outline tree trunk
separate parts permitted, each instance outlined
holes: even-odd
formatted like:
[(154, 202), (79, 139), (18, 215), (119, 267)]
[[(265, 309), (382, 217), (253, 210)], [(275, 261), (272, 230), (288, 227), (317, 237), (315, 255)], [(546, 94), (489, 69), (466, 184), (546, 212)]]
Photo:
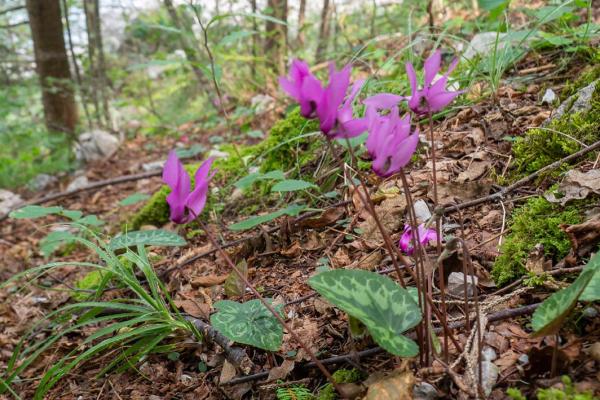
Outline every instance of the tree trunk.
[[(267, 20), (266, 25), (266, 31), (265, 52), (268, 60), (271, 64), (271, 66), (277, 73), (282, 74), (285, 69), (285, 61), (287, 50), (287, 25), (280, 24)], [(287, 0), (268, 0), (268, 7), (270, 11), (269, 15), (282, 21), (287, 23)]]
[(327, 49), (330, 32), (330, 23), (331, 9), (329, 0), (324, 0), (321, 15), (321, 22), (319, 31), (317, 52), (316, 53), (316, 61), (319, 62), (323, 60), (323, 56)]
[(298, 48), (300, 48), (304, 46), (305, 40), (305, 34), (303, 28), (304, 28), (306, 9), (306, 0), (300, 0), (300, 2), (298, 14), (298, 23), (297, 44)]
[[(99, 9), (99, 4), (98, 0), (84, 0), (84, 10), (86, 18), (86, 26), (88, 38), (88, 53), (90, 61), (90, 66), (92, 74), (92, 84), (93, 98), (96, 109), (96, 116), (99, 124), (101, 124), (100, 109), (102, 109), (102, 114), (105, 120), (105, 125), (110, 127), (111, 123), (110, 112), (108, 102), (107, 89), (109, 85), (108, 79), (106, 75), (106, 68), (103, 47)], [(98, 99), (98, 95), (100, 95), (100, 100)]]
[(63, 34), (63, 30), (59, 0), (27, 0), (26, 4), (34, 48), (37, 72), (41, 83), (45, 122), (49, 131), (60, 131), (73, 134), (78, 121), (78, 114), (74, 94), (73, 85)]
[(172, 0), (164, 0), (164, 4), (175, 27), (181, 32), (179, 36), (180, 45), (185, 53), (187, 61), (189, 62), (196, 78), (201, 88), (207, 86), (207, 81), (198, 66), (200, 62), (197, 49), (192, 44), (190, 38), (194, 38), (194, 35), (189, 24), (184, 24), (179, 16), (178, 12), (173, 4)]

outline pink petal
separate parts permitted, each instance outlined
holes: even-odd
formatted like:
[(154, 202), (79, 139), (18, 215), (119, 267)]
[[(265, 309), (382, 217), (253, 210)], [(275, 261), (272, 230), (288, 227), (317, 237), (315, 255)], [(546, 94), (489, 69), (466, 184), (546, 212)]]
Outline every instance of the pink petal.
[(182, 223), (185, 213), (185, 205), (186, 199), (190, 192), (190, 179), (187, 172), (178, 158), (174, 150), (169, 153), (168, 158), (163, 170), (163, 180), (171, 189), (171, 193), (167, 196), (166, 200), (170, 207), (170, 219), (177, 223)]
[(439, 72), (441, 64), (441, 54), (440, 50), (437, 50), (425, 61), (424, 66), (425, 75), (424, 80), (424, 87), (429, 87), (437, 73)]
[(406, 98), (405, 97), (388, 93), (379, 93), (381, 94), (374, 95), (364, 100), (363, 103), (368, 107), (373, 107), (377, 109), (390, 109), (395, 106), (401, 101)]

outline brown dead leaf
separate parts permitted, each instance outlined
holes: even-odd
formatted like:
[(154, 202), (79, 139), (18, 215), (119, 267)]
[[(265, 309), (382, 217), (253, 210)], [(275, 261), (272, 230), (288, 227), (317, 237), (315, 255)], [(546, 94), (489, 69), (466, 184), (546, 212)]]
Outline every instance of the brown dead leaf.
[(552, 264), (551, 260), (546, 260), (545, 255), (544, 248), (542, 244), (539, 243), (534, 246), (534, 248), (529, 254), (525, 266), (528, 271), (534, 274), (539, 275), (550, 270)]
[(268, 379), (267, 377), (267, 382), (270, 382), (282, 379), (285, 379), (294, 368), (295, 364), (293, 360), (285, 359), (281, 365), (277, 367), (272, 368), (269, 372)]
[(567, 172), (557, 191), (562, 195), (559, 199), (552, 191), (545, 195), (546, 199), (551, 202), (559, 203), (563, 206), (572, 200), (584, 199), (593, 193), (600, 194), (600, 169), (592, 169), (585, 173), (577, 170), (571, 170)]
[(193, 287), (208, 287), (218, 285), (224, 283), (229, 275), (218, 275), (210, 274), (212, 275), (194, 277), (190, 282)]
[[(239, 296), (243, 295), (245, 290), (245, 283), (238, 275), (235, 271), (232, 271), (227, 278), (225, 282), (224, 287), (225, 292), (228, 297)], [(237, 266), (238, 270), (247, 278), (248, 274), (248, 266), (246, 260), (242, 260)]]
[(174, 303), (178, 308), (182, 308), (184, 312), (194, 317), (199, 318), (205, 319), (209, 318), (211, 308), (209, 304), (199, 302), (191, 299), (175, 299)]
[[(403, 223), (403, 217), (406, 207), (405, 195), (399, 194), (394, 196), (387, 198), (379, 205), (375, 206), (375, 210), (384, 228), (389, 232), (395, 232), (399, 230)], [(361, 236), (369, 248), (375, 248), (380, 246), (383, 242), (383, 237), (379, 230), (376, 221), (369, 214), (366, 219), (360, 223), (358, 227), (362, 232)]]
[(413, 387), (415, 383), (414, 375), (409, 371), (405, 371), (398, 373), (394, 373), (376, 382), (369, 385), (366, 400), (411, 400), (413, 397)]
[(580, 224), (572, 225), (561, 225), (560, 227), (568, 236), (572, 246), (574, 253), (580, 257), (584, 256), (595, 249), (600, 240), (600, 214), (598, 214)]
[[(446, 184), (438, 184), (438, 195), (440, 204), (445, 204), (457, 201), (462, 202), (475, 199), (489, 194), (491, 188), (491, 184), (487, 182), (473, 181), (460, 183), (454, 182)], [(429, 197), (432, 198), (432, 193), (429, 193)]]
[(342, 268), (351, 264), (351, 260), (348, 254), (348, 251), (343, 247), (339, 247), (333, 257), (331, 257), (332, 266), (335, 268)]
[(297, 240), (292, 245), (280, 251), (281, 255), (286, 256), (284, 257), (294, 258), (299, 256), (302, 252), (302, 248)]
[(491, 163), (488, 161), (474, 161), (469, 165), (467, 169), (459, 174), (456, 180), (459, 183), (463, 183), (469, 181), (475, 181), (482, 177), (487, 171), (490, 167)]
[(335, 208), (330, 208), (326, 210), (319, 216), (314, 218), (310, 218), (302, 221), (299, 224), (300, 227), (305, 228), (319, 229), (330, 225), (339, 220), (344, 214), (345, 210), (341, 207)]
[(230, 381), (236, 376), (237, 372), (235, 366), (228, 361), (224, 360), (219, 381), (221, 385)]

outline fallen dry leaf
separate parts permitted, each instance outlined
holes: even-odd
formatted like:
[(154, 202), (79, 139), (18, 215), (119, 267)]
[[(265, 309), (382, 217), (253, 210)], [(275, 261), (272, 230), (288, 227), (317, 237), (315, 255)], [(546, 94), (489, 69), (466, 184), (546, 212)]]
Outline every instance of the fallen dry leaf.
[(190, 282), (193, 287), (208, 287), (218, 285), (224, 283), (229, 275), (209, 275), (207, 276), (202, 276), (194, 277)]
[(600, 213), (590, 219), (580, 224), (572, 225), (561, 225), (560, 227), (568, 236), (572, 246), (574, 253), (580, 257), (582, 257), (594, 250), (600, 241)]
[(282, 379), (285, 379), (294, 368), (295, 364), (293, 360), (285, 359), (280, 366), (272, 368), (269, 372), (268, 379), (267, 377), (267, 382), (270, 382)]
[(566, 173), (564, 178), (557, 190), (562, 196), (557, 198), (554, 192), (550, 192), (544, 196), (548, 201), (564, 205), (568, 203), (569, 201), (587, 198), (591, 193), (600, 194), (600, 169), (593, 169), (585, 173), (577, 170), (571, 170)]
[(335, 208), (330, 208), (324, 211), (321, 215), (317, 217), (304, 220), (299, 223), (299, 226), (303, 228), (309, 228), (316, 229), (325, 227), (330, 225), (339, 220), (343, 216), (345, 211), (342, 207), (337, 207)]
[(184, 312), (194, 317), (199, 318), (205, 319), (209, 318), (211, 308), (209, 304), (199, 302), (194, 300), (188, 299), (180, 300), (175, 298), (174, 303), (178, 308), (182, 308)]
[(413, 397), (413, 387), (415, 383), (414, 375), (409, 371), (405, 371), (398, 373), (394, 373), (378, 381), (369, 385), (366, 400), (411, 400)]

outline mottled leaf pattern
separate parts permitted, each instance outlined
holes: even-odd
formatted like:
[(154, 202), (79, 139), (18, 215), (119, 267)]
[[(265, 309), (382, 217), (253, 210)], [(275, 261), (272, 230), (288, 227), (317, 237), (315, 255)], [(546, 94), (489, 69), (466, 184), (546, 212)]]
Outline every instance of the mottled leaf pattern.
[(595, 270), (594, 274), (587, 286), (581, 295), (579, 300), (586, 301), (596, 301), (600, 300), (600, 251), (595, 256), (591, 258), (586, 267), (586, 268), (591, 268)]
[(568, 287), (553, 294), (542, 303), (536, 310), (532, 317), (532, 326), (534, 330), (532, 336), (537, 337), (555, 333), (559, 330), (562, 323), (576, 303), (579, 298), (593, 278), (595, 273), (600, 270), (600, 253), (597, 253), (590, 261), (586, 267), (575, 281)]
[(20, 219), (32, 219), (47, 216), (47, 215), (60, 213), (64, 209), (60, 206), (46, 207), (34, 205), (29, 205), (11, 212), (9, 215), (11, 218)]
[(157, 230), (133, 231), (115, 237), (110, 241), (109, 246), (110, 250), (115, 250), (133, 246), (143, 245), (166, 246), (181, 246), (186, 244), (185, 239), (173, 232), (159, 229)]
[(393, 354), (406, 357), (411, 357), (418, 354), (418, 347), (415, 342), (401, 335), (404, 332), (418, 324), (421, 319), (421, 314), (410, 293), (398, 285), (391, 279), (372, 272), (360, 270), (332, 270), (320, 273), (310, 278), (309, 285), (329, 301), (341, 309), (359, 320), (366, 325), (373, 339), (383, 348)]
[[(211, 316), (210, 321), (214, 328), (233, 341), (249, 345), (266, 350), (275, 351), (279, 349), (281, 345), (283, 337), (283, 329), (277, 320), (265, 306), (257, 299), (242, 303), (227, 300), (217, 301), (213, 306), (219, 311)], [(275, 308), (281, 314), (281, 306)]]

